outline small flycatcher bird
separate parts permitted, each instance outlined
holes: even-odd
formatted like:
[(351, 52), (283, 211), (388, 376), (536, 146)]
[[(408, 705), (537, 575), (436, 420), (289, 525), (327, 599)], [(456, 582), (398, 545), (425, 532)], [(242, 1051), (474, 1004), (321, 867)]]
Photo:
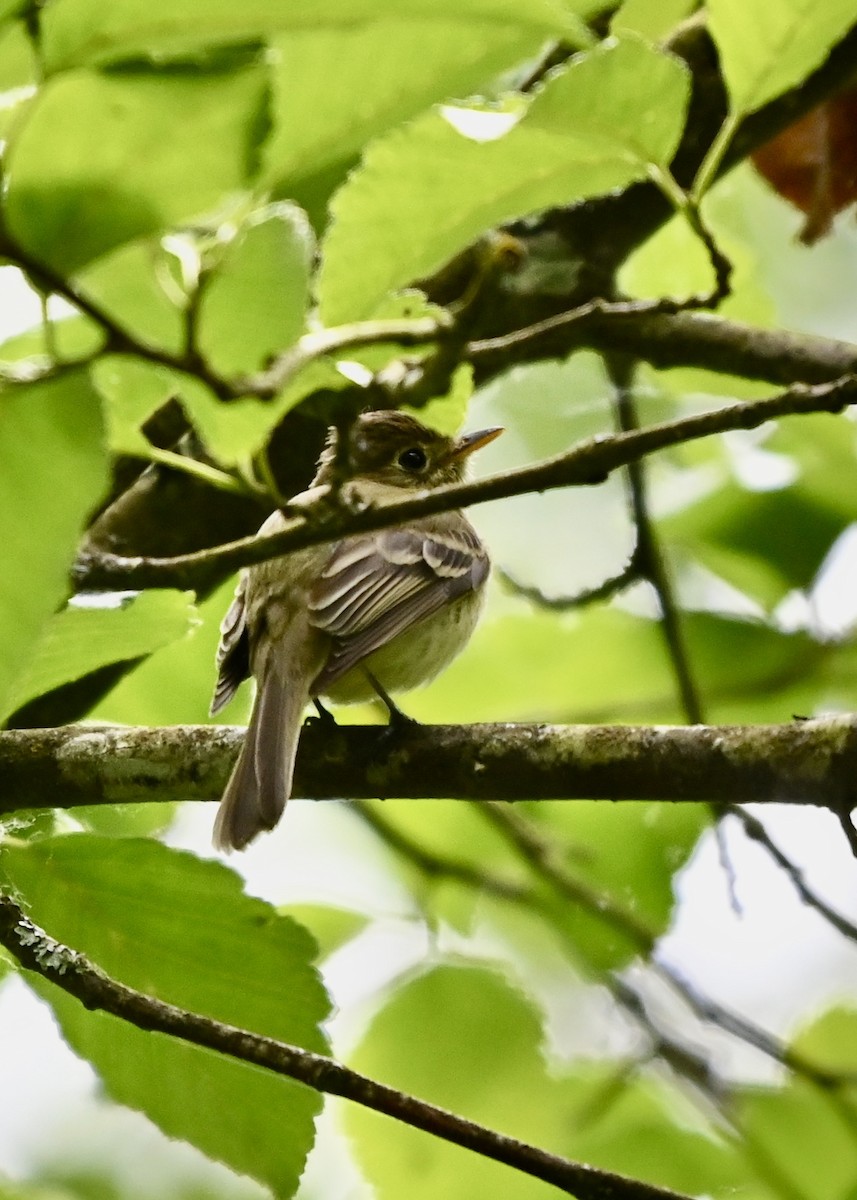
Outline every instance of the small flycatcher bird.
[[(389, 704), (388, 692), (407, 691), (431, 680), (461, 651), (476, 626), (490, 559), (473, 528), (461, 511), (451, 511), (326, 545), (315, 546), (250, 567), (242, 573), (233, 602), (222, 623), (217, 657), (218, 677), (210, 712), (219, 712), (250, 672), (256, 678), (257, 690), (246, 738), (222, 799), (214, 830), (214, 843), (220, 849), (243, 848), (261, 831), (274, 828), (289, 797), (303, 711), (309, 701), (324, 697), (338, 703), (362, 702), (378, 694)], [(339, 453), (336, 429), (331, 429), (310, 489), (289, 503), (301, 506), (322, 495), (345, 465), (351, 493), (363, 503), (376, 505), (401, 499), (404, 494), (462, 480), (468, 456), (503, 432), (497, 427), (449, 439), (396, 410), (364, 412), (350, 428), (346, 455)], [(260, 527), (260, 536), (284, 529), (287, 520), (278, 510)]]

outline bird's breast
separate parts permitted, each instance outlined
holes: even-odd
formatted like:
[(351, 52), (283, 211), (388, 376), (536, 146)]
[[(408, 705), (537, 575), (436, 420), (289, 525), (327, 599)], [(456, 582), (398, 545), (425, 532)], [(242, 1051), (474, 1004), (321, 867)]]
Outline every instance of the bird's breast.
[(467, 594), (405, 630), (390, 642), (358, 664), (325, 693), (334, 703), (348, 704), (363, 702), (374, 698), (376, 694), (365, 674), (365, 669), (369, 670), (389, 692), (405, 692), (428, 683), (448, 665), (464, 648), (476, 625), (482, 603), (482, 589)]

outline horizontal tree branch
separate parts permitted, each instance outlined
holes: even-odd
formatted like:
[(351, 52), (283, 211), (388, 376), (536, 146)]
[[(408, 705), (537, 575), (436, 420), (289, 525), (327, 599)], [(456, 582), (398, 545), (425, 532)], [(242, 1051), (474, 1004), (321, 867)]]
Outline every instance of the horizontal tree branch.
[(792, 331), (764, 329), (710, 314), (694, 312), (653, 312), (631, 306), (626, 313), (600, 303), (591, 303), (503, 335), (469, 343), (466, 356), (474, 363), (477, 379), (490, 378), (523, 360), (565, 357), (576, 349), (589, 348), (604, 352), (621, 350), (660, 369), (691, 366), (786, 386), (799, 382), (822, 383), (857, 370), (857, 347), (852, 343)]
[(384, 528), (451, 509), (522, 494), (603, 482), (612, 472), (657, 451), (725, 431), (755, 428), (776, 417), (814, 412), (838, 412), (857, 401), (857, 378), (849, 375), (832, 382), (810, 386), (798, 385), (772, 397), (731, 405), (681, 419), (624, 432), (593, 437), (552, 458), (477, 480), (408, 495), (395, 503), (369, 507), (348, 506), (348, 486), (340, 493), (341, 506), (297, 516), (283, 532), (263, 537), (244, 538), (212, 549), (165, 559), (120, 556), (94, 551), (82, 554), (74, 572), (77, 589), (126, 589), (164, 587), (204, 589), (226, 572), (312, 545), (333, 541), (350, 534)]
[(677, 1193), (566, 1159), (497, 1132), (355, 1072), (331, 1058), (195, 1014), (131, 988), (109, 977), (84, 955), (58, 943), (32, 922), (11, 896), (0, 894), (0, 941), (24, 968), (31, 970), (80, 1000), (90, 1010), (108, 1012), (144, 1030), (160, 1032), (294, 1079), (322, 1093), (342, 1097), (551, 1184), (581, 1200), (686, 1200)]
[[(565, 726), (541, 724), (416, 725), (405, 728), (342, 725), (333, 729), (310, 719), (302, 729), (293, 794), (310, 799), (359, 799), (379, 797), (513, 801), (579, 799), (688, 802), (771, 802), (815, 805), (844, 811), (854, 805), (857, 774), (857, 716), (839, 716), (777, 725), (743, 726)], [(245, 730), (231, 726), (105, 727), (81, 725), (45, 730), (11, 730), (0, 734), (0, 815), (22, 809), (160, 801), (212, 800), (219, 798)]]

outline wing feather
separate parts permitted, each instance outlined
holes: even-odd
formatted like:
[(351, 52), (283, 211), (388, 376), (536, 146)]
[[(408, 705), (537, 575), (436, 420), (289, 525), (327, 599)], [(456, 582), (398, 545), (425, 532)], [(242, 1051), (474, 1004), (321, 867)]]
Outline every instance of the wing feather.
[(488, 559), (474, 530), (464, 521), (450, 528), (425, 530), (417, 525), (347, 540), (336, 547), (328, 565), (310, 595), (310, 622), (333, 638), (333, 647), (327, 663), (313, 685), (314, 693), (322, 692), (359, 663), (404, 631), (483, 583), (488, 571)]
[(211, 716), (216, 714), (229, 702), (242, 682), (250, 674), (250, 647), (246, 619), (246, 596), (247, 576), (242, 575), (238, 583), (233, 600), (221, 623), (219, 643), (216, 656), (218, 674), (210, 709)]

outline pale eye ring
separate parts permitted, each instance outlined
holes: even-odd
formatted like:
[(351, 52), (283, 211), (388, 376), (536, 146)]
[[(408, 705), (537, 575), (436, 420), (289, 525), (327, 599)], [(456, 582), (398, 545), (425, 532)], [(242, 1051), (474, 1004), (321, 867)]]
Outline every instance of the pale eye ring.
[(427, 457), (424, 450), (419, 447), (410, 447), (402, 452), (398, 457), (397, 461), (399, 466), (408, 471), (413, 472), (418, 472), (424, 469), (427, 464)]

